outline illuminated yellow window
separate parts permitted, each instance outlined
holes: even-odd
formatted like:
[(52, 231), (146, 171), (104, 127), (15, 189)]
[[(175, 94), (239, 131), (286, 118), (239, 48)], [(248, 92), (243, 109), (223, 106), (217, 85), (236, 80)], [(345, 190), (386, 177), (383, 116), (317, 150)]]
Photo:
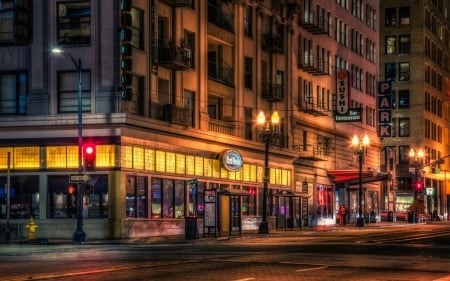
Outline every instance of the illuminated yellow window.
[(144, 148), (138, 147), (133, 147), (133, 168), (138, 169), (143, 169), (144, 167)]
[(195, 159), (195, 175), (198, 176), (203, 176), (204, 168), (204, 166), (203, 157), (196, 156)]
[(155, 169), (155, 150), (149, 149), (145, 149), (145, 169), (147, 170), (154, 171)]
[(282, 185), (286, 186), (289, 185), (289, 171), (287, 170), (282, 170)]
[(235, 174), (235, 179), (238, 180), (242, 180), (242, 176), (243, 174), (242, 167), (240, 170), (235, 172), (236, 176)]
[(121, 153), (121, 166), (124, 168), (132, 168), (133, 160), (133, 148), (129, 146), (122, 146)]
[(165, 172), (166, 164), (166, 153), (163, 151), (156, 150), (156, 171), (159, 172)]
[(12, 148), (0, 148), (0, 169), (6, 170), (8, 167), (8, 151), (10, 154), (10, 168), (13, 168), (12, 162), (13, 160), (13, 153)]
[(176, 163), (175, 158), (176, 160), (175, 153), (171, 152), (166, 152), (166, 172), (169, 173), (175, 173), (176, 169)]
[(114, 145), (97, 145), (96, 148), (96, 167), (100, 168), (115, 167), (116, 163), (116, 146)]
[(250, 166), (248, 164), (244, 164), (242, 168), (242, 170), (243, 176), (242, 174), (243, 181), (250, 181)]
[(212, 177), (213, 175), (213, 159), (205, 159), (204, 166), (204, 176), (208, 177)]
[(250, 165), (250, 181), (253, 182), (257, 182), (257, 166), (255, 165)]
[(220, 166), (220, 162), (219, 160), (213, 159), (213, 177), (216, 178), (220, 178), (221, 167)]
[[(46, 162), (47, 168), (66, 168), (67, 166), (67, 147), (65, 146), (53, 146), (49, 147), (46, 147)], [(79, 163), (76, 163), (75, 167), (77, 167)]]
[(256, 178), (257, 182), (263, 182), (264, 174), (264, 167), (260, 166), (256, 166)]
[(37, 147), (15, 147), (14, 150), (14, 168), (18, 169), (31, 168), (39, 168), (40, 166), (40, 148), (36, 146)]
[(186, 155), (186, 175), (194, 175), (195, 173), (195, 157), (191, 155)]
[(227, 171), (224, 167), (220, 167), (220, 177), (223, 179), (227, 179), (229, 178), (229, 174), (228, 169)]
[(186, 170), (186, 156), (183, 154), (176, 154), (176, 171), (174, 171), (178, 174), (185, 174)]
[[(228, 171), (228, 179), (232, 180), (236, 180), (236, 172), (234, 172)], [(224, 170), (226, 170), (225, 168)]]

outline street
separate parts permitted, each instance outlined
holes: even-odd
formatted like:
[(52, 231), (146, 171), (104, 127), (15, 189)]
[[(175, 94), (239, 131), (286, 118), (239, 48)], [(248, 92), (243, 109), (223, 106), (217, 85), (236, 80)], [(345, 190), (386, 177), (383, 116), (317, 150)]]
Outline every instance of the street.
[(2, 280), (108, 280), (225, 280), (229, 281), (258, 280), (437, 280), (441, 281), (450, 280), (450, 224), (424, 225), (413, 225), (377, 228), (362, 228), (348, 227), (344, 229), (316, 231), (282, 231), (268, 236), (256, 235), (246, 235), (225, 240), (206, 238), (191, 240), (153, 242), (133, 241), (116, 243), (107, 241), (76, 245), (68, 243), (57, 243), (46, 245), (14, 244), (0, 244), (0, 269)]

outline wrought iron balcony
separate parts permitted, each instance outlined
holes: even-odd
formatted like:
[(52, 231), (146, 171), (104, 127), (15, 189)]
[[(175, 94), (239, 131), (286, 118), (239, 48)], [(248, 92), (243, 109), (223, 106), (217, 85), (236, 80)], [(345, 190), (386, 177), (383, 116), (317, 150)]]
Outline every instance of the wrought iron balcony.
[(261, 98), (265, 100), (273, 102), (282, 101), (284, 97), (283, 92), (283, 88), (281, 84), (279, 84), (268, 82), (266, 82), (262, 84)]
[(299, 56), (298, 64), (298, 68), (303, 70), (313, 75), (319, 76), (322, 75), (328, 75), (329, 73), (329, 61), (319, 57), (311, 55), (310, 56), (306, 55), (302, 55), (304, 56)]
[(280, 34), (274, 33), (267, 33), (262, 35), (262, 48), (267, 51), (273, 53), (283, 53), (284, 51), (284, 39)]
[(326, 161), (328, 158), (329, 152), (330, 154), (329, 148), (321, 146), (322, 145), (298, 145), (297, 147), (299, 150), (299, 159), (309, 160), (318, 161)]
[(216, 81), (231, 87), (234, 87), (234, 69), (230, 67), (221, 66), (215, 62), (209, 60), (208, 65), (208, 78), (212, 80)]
[(327, 108), (329, 106), (327, 102), (328, 101), (319, 101), (311, 95), (309, 96), (304, 96), (299, 98), (298, 103), (298, 109), (300, 112), (304, 112), (315, 116), (327, 116), (331, 115), (331, 110)]
[(170, 46), (160, 47), (158, 50), (158, 64), (176, 70), (186, 70), (192, 66), (192, 52), (190, 49)]
[(178, 107), (175, 105), (170, 104), (160, 105), (160, 112), (161, 120), (166, 121), (171, 123), (175, 123), (190, 126), (188, 125), (192, 125), (192, 117), (191, 117), (189, 109), (180, 107)]
[(329, 24), (326, 18), (322, 16), (317, 16), (317, 12), (307, 11), (301, 11), (300, 15), (299, 16), (299, 25), (311, 33), (316, 35), (323, 34), (328, 34), (329, 30)]

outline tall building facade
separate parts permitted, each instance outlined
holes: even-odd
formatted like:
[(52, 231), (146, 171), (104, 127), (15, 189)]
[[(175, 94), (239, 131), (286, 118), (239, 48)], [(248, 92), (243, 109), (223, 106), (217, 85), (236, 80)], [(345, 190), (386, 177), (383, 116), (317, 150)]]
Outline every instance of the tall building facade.
[[(447, 219), (448, 205), (447, 177), (449, 149), (449, 105), (448, 101), (449, 73), (449, 1), (381, 1), (380, 68), (380, 81), (389, 88), (392, 101), (391, 118), (386, 134), (382, 139), (382, 167), (394, 175), (389, 190), (389, 209), (399, 213), (415, 211), (431, 214), (436, 210), (443, 218)], [(417, 200), (420, 210), (410, 208)]]
[[(0, 167), (4, 172), (1, 176), (0, 218), (23, 230), (31, 215), (39, 226), (37, 237), (71, 237), (80, 219), (88, 238), (120, 238), (183, 234), (193, 218), (204, 235), (230, 235), (258, 229), (263, 210), (267, 211), (270, 229), (335, 223), (338, 205), (346, 205), (349, 223), (357, 220), (360, 201), (365, 213), (383, 211), (386, 192), (386, 178), (380, 171), (380, 141), (377, 135), (377, 102), (379, 1), (286, 1), (152, 0), (4, 1), (0, 2)], [(365, 134), (371, 141), (358, 158), (351, 141), (354, 135), (362, 139)], [(280, 124), (273, 128), (268, 120), (262, 127), (256, 121), (261, 110), (267, 117), (277, 112)], [(83, 163), (87, 147), (94, 147), (95, 163)], [(269, 147), (265, 146), (261, 135), (271, 129)], [(82, 194), (74, 192), (81, 186)]]

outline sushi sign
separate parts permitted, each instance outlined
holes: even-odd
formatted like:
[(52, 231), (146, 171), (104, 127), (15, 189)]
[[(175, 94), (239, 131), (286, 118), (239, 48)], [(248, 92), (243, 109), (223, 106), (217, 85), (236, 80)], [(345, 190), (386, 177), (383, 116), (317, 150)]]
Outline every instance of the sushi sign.
[(362, 112), (360, 108), (349, 108), (350, 100), (350, 73), (346, 70), (339, 70), (336, 77), (336, 91), (337, 93), (335, 98), (334, 111), (335, 122), (349, 122), (362, 121)]

